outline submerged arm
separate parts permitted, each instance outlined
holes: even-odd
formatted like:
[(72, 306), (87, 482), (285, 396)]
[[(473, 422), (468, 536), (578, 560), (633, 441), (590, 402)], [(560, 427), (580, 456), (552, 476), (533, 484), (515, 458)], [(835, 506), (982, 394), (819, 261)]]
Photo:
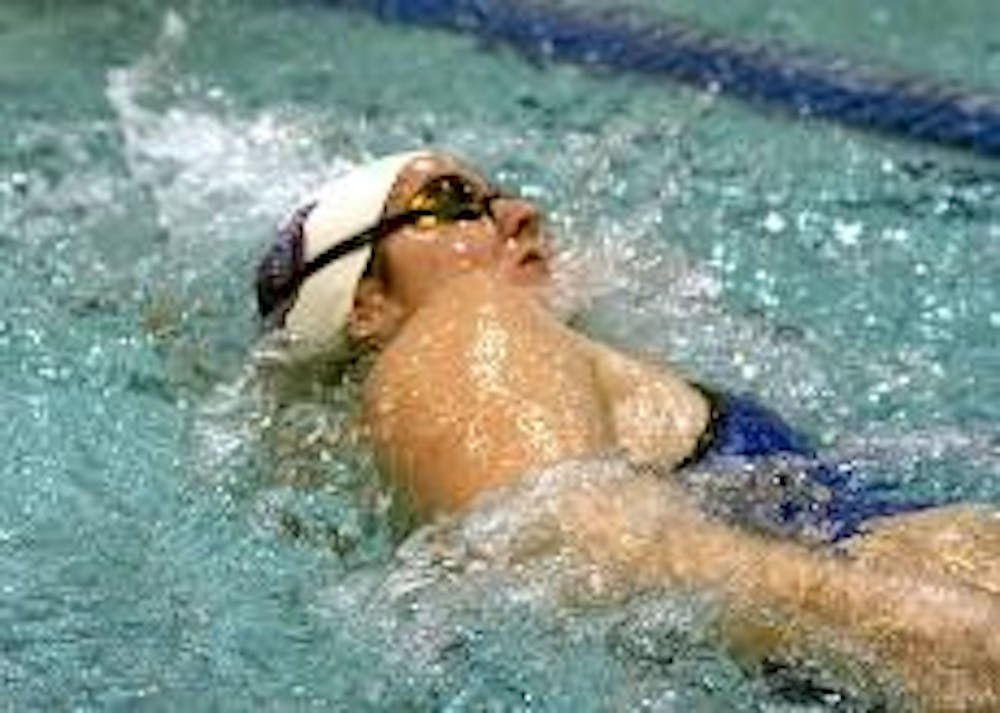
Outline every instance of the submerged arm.
[[(1000, 705), (1000, 597), (942, 579), (920, 578), (814, 552), (792, 544), (752, 536), (702, 516), (675, 487), (651, 477), (638, 477), (617, 486), (612, 493), (580, 490), (566, 496), (560, 508), (564, 528), (588, 562), (638, 586), (682, 586), (718, 593), (724, 605), (723, 630), (738, 653), (761, 659), (771, 656), (799, 658), (820, 656), (841, 670), (845, 662), (878, 662), (902, 679), (906, 689), (932, 708), (997, 710)], [(852, 667), (863, 679), (870, 667)]]

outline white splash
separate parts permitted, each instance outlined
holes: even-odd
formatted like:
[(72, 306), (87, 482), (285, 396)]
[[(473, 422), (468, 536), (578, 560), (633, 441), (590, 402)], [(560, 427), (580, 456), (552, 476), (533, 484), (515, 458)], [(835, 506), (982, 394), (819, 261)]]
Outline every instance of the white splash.
[[(116, 114), (125, 145), (126, 160), (133, 177), (148, 190), (158, 211), (158, 222), (179, 252), (196, 246), (202, 256), (206, 245), (245, 241), (251, 235), (259, 236), (261, 225), (272, 227), (309, 188), (350, 164), (342, 157), (324, 157), (316, 146), (314, 128), (307, 118), (286, 116), (276, 111), (264, 111), (250, 118), (235, 116), (226, 106), (222, 90), (214, 86), (203, 92), (191, 92), (175, 75), (171, 60), (187, 38), (187, 25), (181, 16), (171, 9), (165, 14), (159, 39), (148, 53), (132, 66), (108, 70), (106, 95)], [(165, 109), (151, 109), (143, 103), (145, 96), (166, 91), (171, 99)]]

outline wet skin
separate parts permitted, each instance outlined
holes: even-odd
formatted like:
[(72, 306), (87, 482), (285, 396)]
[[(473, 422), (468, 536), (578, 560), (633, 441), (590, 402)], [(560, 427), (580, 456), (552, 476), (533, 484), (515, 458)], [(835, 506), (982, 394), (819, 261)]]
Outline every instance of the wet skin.
[[(367, 419), (381, 462), (423, 515), (458, 509), (484, 490), (505, 484), (532, 470), (573, 457), (623, 450), (636, 460), (676, 464), (691, 452), (708, 421), (708, 406), (701, 394), (677, 375), (639, 363), (592, 342), (559, 323), (545, 305), (551, 248), (535, 206), (517, 198), (499, 198), (492, 203), (493, 216), (442, 225), (429, 230), (410, 225), (385, 239), (376, 256), (376, 275), (361, 284), (352, 329), (356, 338), (377, 339), (384, 347), (366, 386)], [(402, 211), (419, 188), (435, 176), (459, 173), (486, 189), (483, 178), (451, 159), (438, 157), (410, 165), (394, 188), (385, 212)]]
[[(505, 197), (494, 201), (492, 216), (429, 227), (407, 226), (387, 238), (377, 249), (373, 273), (360, 284), (349, 328), (354, 339), (371, 342), (381, 351), (365, 385), (365, 421), (382, 468), (424, 517), (462, 510), (482, 493), (516, 481), (525, 474), (561, 460), (615, 452), (632, 462), (655, 462), (669, 470), (691, 452), (709, 417), (704, 398), (677, 373), (640, 362), (591, 341), (560, 323), (545, 305), (550, 247), (537, 210), (525, 201)], [(725, 602), (722, 628), (733, 649), (749, 658), (821, 656), (830, 661), (879, 661), (877, 669), (901, 676), (908, 690), (929, 709), (1000, 709), (1000, 522), (986, 510), (952, 509), (895, 518), (853, 542), (836, 558), (788, 543), (757, 537), (708, 519), (669, 481), (639, 472), (614, 494), (581, 489), (558, 503), (567, 539), (593, 566), (641, 587), (661, 585), (691, 587), (720, 594)], [(455, 172), (482, 183), (485, 179), (450, 157), (437, 156), (410, 164), (394, 188), (385, 212), (399, 211), (429, 178)]]

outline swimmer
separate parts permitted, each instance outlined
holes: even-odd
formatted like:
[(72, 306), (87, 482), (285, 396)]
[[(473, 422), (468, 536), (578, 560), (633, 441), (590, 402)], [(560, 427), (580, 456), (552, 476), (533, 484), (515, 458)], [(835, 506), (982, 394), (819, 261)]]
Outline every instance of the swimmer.
[(733, 652), (748, 662), (822, 660), (843, 671), (887, 670), (926, 708), (1000, 710), (1000, 519), (986, 509), (952, 507), (935, 509), (865, 503), (828, 468), (812, 468), (809, 477), (827, 492), (822, 518), (831, 545), (817, 546), (766, 535), (707, 514), (680, 482), (691, 465), (726, 456), (812, 455), (804, 441), (770, 412), (749, 400), (712, 393), (669, 367), (645, 363), (592, 340), (563, 324), (549, 302), (553, 248), (537, 207), (497, 188), (477, 171), (449, 154), (416, 152), (385, 157), (336, 179), (302, 204), (259, 266), (257, 285), (259, 309), (272, 337), (282, 341), (292, 358), (316, 359), (361, 346), (375, 354), (363, 387), (364, 424), (381, 469), (423, 520), (468, 510), (479, 497), (559, 462), (618, 454), (636, 467), (612, 493), (570, 488), (558, 501), (559, 522), (593, 566), (642, 588), (663, 586), (711, 593), (722, 602), (720, 628)]

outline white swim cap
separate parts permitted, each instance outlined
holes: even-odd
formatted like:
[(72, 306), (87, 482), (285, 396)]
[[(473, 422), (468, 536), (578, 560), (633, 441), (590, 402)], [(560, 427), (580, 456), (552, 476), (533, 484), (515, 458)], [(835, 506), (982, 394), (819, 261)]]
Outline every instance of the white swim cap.
[(416, 158), (431, 155), (423, 150), (391, 155), (356, 168), (336, 178), (307, 197), (279, 233), (278, 239), (259, 264), (257, 275), (258, 310), (269, 328), (279, 329), (296, 355), (306, 355), (335, 348), (343, 343), (344, 328), (353, 307), (355, 291), (371, 256), (372, 248), (368, 243), (352, 250), (317, 269), (309, 264), (331, 249), (343, 244), (376, 225), (382, 217), (387, 199), (401, 171)]

